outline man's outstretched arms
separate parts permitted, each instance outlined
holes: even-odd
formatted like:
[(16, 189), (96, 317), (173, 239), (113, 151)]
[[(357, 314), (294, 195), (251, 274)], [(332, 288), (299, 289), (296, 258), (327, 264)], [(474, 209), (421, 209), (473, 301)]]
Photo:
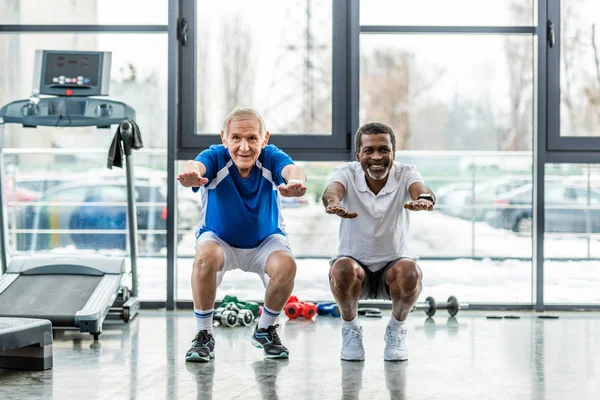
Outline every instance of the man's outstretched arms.
[(431, 211), (434, 209), (435, 201), (435, 196), (431, 190), (422, 182), (415, 182), (410, 185), (409, 190), (409, 195), (412, 200), (405, 204), (404, 203), (404, 208), (413, 211), (419, 211), (423, 210), (427, 211)]
[(306, 192), (306, 187), (304, 184), (306, 181), (306, 174), (303, 168), (294, 164), (289, 164), (283, 168), (281, 174), (284, 179), (287, 182), (278, 186), (278, 189), (282, 196), (287, 197), (299, 197), (303, 196)]
[(206, 167), (201, 162), (190, 160), (186, 162), (184, 168), (184, 172), (178, 175), (177, 180), (185, 187), (199, 187), (205, 185), (209, 180), (203, 176), (206, 172)]
[(329, 214), (335, 214), (343, 218), (355, 218), (359, 215), (355, 212), (350, 212), (344, 208), (341, 202), (345, 194), (345, 188), (340, 182), (334, 181), (329, 183), (324, 192), (322, 196), (322, 200), (325, 210)]

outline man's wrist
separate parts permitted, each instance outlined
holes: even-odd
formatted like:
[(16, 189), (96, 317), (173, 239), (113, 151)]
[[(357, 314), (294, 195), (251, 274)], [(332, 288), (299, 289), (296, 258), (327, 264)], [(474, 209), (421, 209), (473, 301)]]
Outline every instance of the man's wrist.
[(417, 198), (417, 200), (426, 200), (430, 201), (434, 206), (435, 204), (435, 196), (434, 198), (433, 194), (425, 193), (424, 194), (420, 194)]

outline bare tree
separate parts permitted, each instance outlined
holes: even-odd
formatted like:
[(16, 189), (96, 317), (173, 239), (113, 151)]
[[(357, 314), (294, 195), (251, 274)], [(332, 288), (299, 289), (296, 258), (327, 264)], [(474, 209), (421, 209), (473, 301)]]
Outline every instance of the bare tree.
[(281, 33), (282, 43), (274, 67), (274, 72), (267, 90), (268, 97), (264, 113), (268, 119), (275, 122), (279, 132), (326, 133), (331, 132), (332, 110), (332, 80), (331, 25), (331, 15), (323, 11), (331, 7), (330, 2), (321, 0), (292, 1), (287, 7), (285, 18), (286, 24)]
[(594, 63), (595, 81), (591, 81), (588, 87), (584, 88), (584, 92), (588, 100), (591, 111), (590, 119), (592, 119), (592, 130), (597, 128), (600, 123), (600, 56), (596, 39), (596, 24), (592, 24), (591, 41), (594, 57)]
[(573, 83), (578, 77), (577, 69), (574, 66), (580, 63), (583, 56), (584, 41), (583, 40), (583, 31), (584, 27), (578, 21), (580, 17), (578, 11), (581, 4), (574, 4), (570, 2), (565, 2), (561, 7), (561, 61), (562, 65), (561, 74), (561, 90), (560, 92), (561, 102), (565, 107), (568, 115), (570, 126), (573, 131), (578, 131), (577, 127), (581, 126), (580, 117), (580, 105), (578, 102)]
[(376, 121), (383, 122), (391, 126), (396, 135), (396, 144), (397, 150), (410, 149), (411, 134), (410, 123), (411, 109), (418, 100), (420, 96), (428, 91), (440, 80), (445, 72), (441, 70), (435, 71), (434, 77), (429, 82), (420, 75), (414, 65), (414, 54), (389, 48), (376, 49), (372, 54), (363, 56), (361, 60), (361, 84), (360, 88), (361, 106), (361, 121)]
[[(505, 51), (509, 74), (509, 108), (508, 125), (499, 128), (499, 150), (513, 151), (528, 150), (532, 149), (533, 113), (533, 45), (533, 40), (529, 40), (519, 36), (506, 36), (505, 41)], [(531, 13), (530, 7), (521, 2), (512, 2), (509, 8), (514, 20), (521, 21)]]
[(569, 125), (561, 124), (561, 133), (572, 136), (581, 136), (598, 135), (600, 122), (600, 57), (598, 53), (595, 24), (590, 24), (585, 21), (587, 5), (586, 1), (579, 2), (563, 2), (561, 9), (561, 89), (560, 93), (561, 101), (561, 118), (565, 110)]
[(233, 18), (226, 20), (229, 22), (222, 26), (221, 36), (222, 50), (221, 57), (223, 61), (223, 72), (224, 106), (227, 113), (236, 106), (247, 105), (251, 104), (252, 97), (251, 85), (253, 81), (253, 69), (250, 60), (250, 54), (252, 50), (252, 40), (250, 31), (244, 22), (240, 15), (236, 14)]
[(360, 88), (361, 98), (361, 111), (365, 111), (363, 121), (374, 121), (386, 123), (391, 126), (395, 133), (397, 150), (407, 149), (409, 140), (409, 109), (410, 67), (412, 54), (405, 52), (399, 52), (388, 49), (377, 49), (369, 56), (363, 56), (361, 62), (361, 84)]

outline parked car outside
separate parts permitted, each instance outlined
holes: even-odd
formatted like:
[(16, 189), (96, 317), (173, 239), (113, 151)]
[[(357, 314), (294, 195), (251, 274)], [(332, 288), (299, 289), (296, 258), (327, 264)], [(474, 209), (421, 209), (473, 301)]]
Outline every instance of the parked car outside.
[[(87, 181), (61, 185), (44, 193), (37, 203), (32, 204), (20, 210), (16, 219), (17, 229), (34, 231), (28, 232), (18, 232), (16, 243), (18, 251), (31, 251), (46, 250), (74, 245), (77, 249), (115, 249), (126, 250), (127, 233), (113, 233), (105, 231), (126, 230), (126, 206), (127, 196), (125, 182)], [(162, 186), (136, 182), (135, 189), (137, 208), (138, 236), (140, 243), (140, 250), (157, 251), (166, 246), (166, 238), (164, 232), (166, 228), (166, 202)], [(61, 233), (44, 233), (43, 230), (61, 230)]]
[(484, 220), (486, 212), (491, 208), (493, 199), (521, 186), (531, 183), (531, 176), (504, 176), (499, 178), (487, 181), (480, 182), (476, 182), (474, 187), (471, 182), (467, 188), (462, 188), (445, 193), (444, 200), (444, 204), (448, 215), (460, 217), (466, 219), (480, 221)]
[[(584, 186), (552, 184), (546, 186), (545, 199), (545, 231), (553, 233), (600, 233), (600, 209), (594, 207), (600, 206), (600, 189), (589, 189)], [(522, 235), (531, 235), (533, 223), (532, 214), (532, 185), (528, 184), (496, 198), (493, 202), (496, 209), (489, 211), (485, 217), (486, 222), (493, 227), (511, 230)]]
[[(20, 174), (16, 176), (17, 186), (20, 188), (36, 195), (33, 200), (39, 198), (45, 193), (59, 186), (76, 184), (80, 182), (124, 182), (125, 176), (123, 171), (119, 169), (98, 168), (79, 173), (69, 173), (61, 174), (56, 172), (43, 174)], [(177, 198), (178, 212), (178, 227), (179, 231), (191, 230), (199, 225), (202, 205), (200, 196), (187, 188), (177, 185), (179, 190)], [(136, 167), (134, 174), (136, 186), (141, 184), (160, 187), (160, 200), (166, 204), (167, 188), (166, 173), (155, 169), (140, 167)]]

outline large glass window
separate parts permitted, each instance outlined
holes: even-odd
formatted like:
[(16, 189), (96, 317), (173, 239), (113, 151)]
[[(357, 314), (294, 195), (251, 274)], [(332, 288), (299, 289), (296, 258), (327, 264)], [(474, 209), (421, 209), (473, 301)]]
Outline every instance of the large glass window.
[(268, 123), (267, 128), (272, 134), (291, 133), (330, 135), (332, 131), (332, 0), (326, 0), (273, 0), (254, 2), (231, 0), (217, 2), (205, 0), (197, 2), (196, 65), (197, 95), (196, 127), (197, 133), (219, 133), (223, 119), (234, 107), (245, 106), (259, 110)]
[[(532, 186), (533, 102), (534, 84), (533, 37), (529, 35), (449, 35), (413, 34), (361, 34), (360, 39), (360, 96), (359, 125), (374, 120), (389, 124), (395, 132), (397, 147), (396, 161), (416, 165), (428, 186), (437, 194), (438, 202), (433, 213), (412, 213), (408, 246), (422, 258), (420, 264), (424, 271), (428, 295), (443, 298), (458, 292), (464, 301), (495, 303), (531, 303), (531, 296), (532, 240), (530, 235), (520, 233), (500, 222), (507, 204), (506, 196), (517, 191), (525, 191)], [(443, 261), (452, 257), (483, 258), (479, 260)], [(526, 259), (493, 262), (485, 257)], [(521, 206), (531, 212), (532, 205), (530, 196)], [(486, 282), (505, 282), (492, 288)], [(452, 281), (452, 288), (442, 282)], [(420, 7), (411, 7), (413, 12)]]
[(600, 284), (600, 270), (596, 259), (600, 258), (600, 170), (598, 165), (584, 164), (547, 164), (546, 169), (546, 182), (544, 251), (545, 257), (554, 259), (544, 263), (545, 291), (545, 303), (582, 303), (587, 304), (600, 303), (600, 296), (597, 289)]
[(389, 124), (395, 131), (398, 150), (474, 150), (515, 151), (532, 150), (533, 39), (529, 36), (431, 35), (372, 35), (362, 34), (360, 42), (360, 123), (379, 121)]
[(413, 26), (417, 25), (440, 26), (450, 25), (459, 26), (530, 26), (534, 24), (535, 17), (533, 0), (458, 0), (454, 1), (440, 0), (360, 0), (360, 25), (396, 25)]
[(600, 137), (600, 3), (592, 0), (562, 0), (560, 12), (561, 33), (560, 44), (560, 136), (575, 136)]

